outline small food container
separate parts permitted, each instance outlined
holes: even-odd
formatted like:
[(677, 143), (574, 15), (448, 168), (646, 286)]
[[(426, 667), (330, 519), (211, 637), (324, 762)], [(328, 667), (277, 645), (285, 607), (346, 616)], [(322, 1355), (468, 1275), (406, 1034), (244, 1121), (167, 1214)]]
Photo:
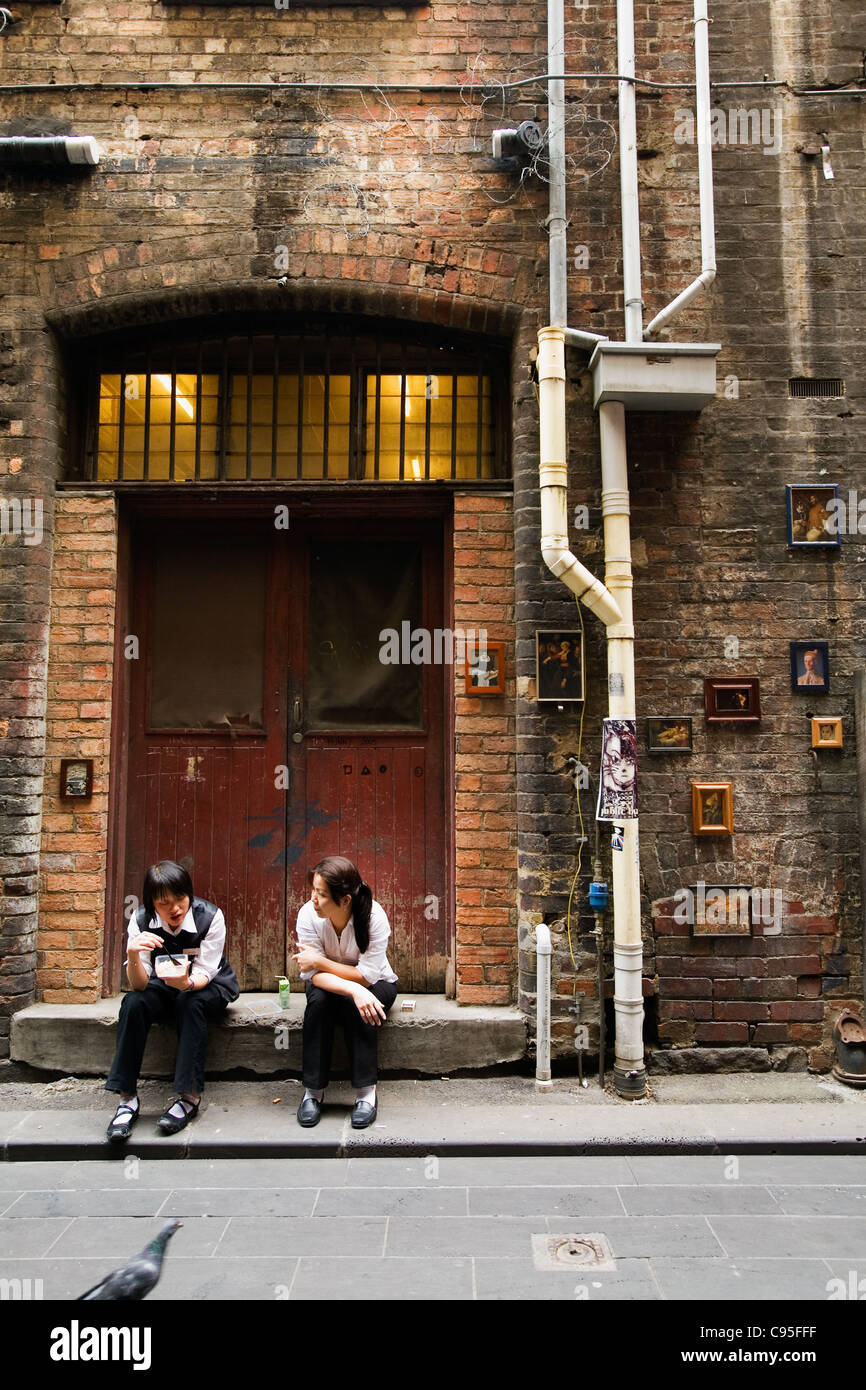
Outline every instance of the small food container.
[(166, 980), (181, 980), (186, 978), (190, 965), (189, 956), (183, 955), (174, 957), (168, 954), (160, 954), (155, 957), (155, 970), (158, 978)]

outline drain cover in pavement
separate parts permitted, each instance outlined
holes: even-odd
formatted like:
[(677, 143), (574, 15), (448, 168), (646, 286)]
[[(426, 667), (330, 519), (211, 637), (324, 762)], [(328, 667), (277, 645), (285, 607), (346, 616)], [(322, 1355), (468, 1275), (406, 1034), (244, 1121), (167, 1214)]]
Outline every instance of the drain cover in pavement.
[(578, 1268), (598, 1270), (616, 1270), (616, 1264), (609, 1241), (602, 1233), (575, 1235), (535, 1235), (531, 1237), (535, 1269), (541, 1270), (562, 1270), (568, 1268)]

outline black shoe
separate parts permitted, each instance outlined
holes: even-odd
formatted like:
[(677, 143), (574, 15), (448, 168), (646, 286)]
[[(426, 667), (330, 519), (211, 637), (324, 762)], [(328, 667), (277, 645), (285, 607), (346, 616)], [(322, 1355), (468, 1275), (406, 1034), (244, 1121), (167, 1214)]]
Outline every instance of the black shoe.
[(322, 1107), (322, 1102), (311, 1096), (302, 1100), (297, 1112), (297, 1120), (302, 1127), (311, 1128), (318, 1124), (321, 1117)]
[[(158, 1128), (162, 1134), (172, 1135), (178, 1132), (197, 1116), (199, 1110), (200, 1102), (194, 1102), (182, 1096), (178, 1101), (173, 1103), (158, 1121)], [(174, 1104), (180, 1104), (185, 1113), (180, 1117), (174, 1116), (170, 1112)]]
[(377, 1104), (375, 1099), (372, 1103), (366, 1100), (358, 1100), (354, 1105), (351, 1116), (352, 1127), (356, 1129), (362, 1129), (373, 1123), (377, 1115)]
[(130, 1102), (120, 1102), (106, 1132), (106, 1137), (110, 1143), (121, 1143), (129, 1137), (132, 1126), (140, 1115), (140, 1103), (136, 1102), (135, 1110)]

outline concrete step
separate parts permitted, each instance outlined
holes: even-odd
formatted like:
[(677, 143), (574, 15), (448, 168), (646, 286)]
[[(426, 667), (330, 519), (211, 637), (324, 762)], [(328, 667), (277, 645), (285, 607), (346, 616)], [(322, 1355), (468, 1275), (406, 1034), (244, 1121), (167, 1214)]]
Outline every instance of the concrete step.
[[(522, 1060), (527, 1054), (527, 1018), (517, 1009), (498, 1006), (461, 1006), (441, 995), (398, 996), (381, 1033), (379, 1047), (380, 1074), (448, 1075), (452, 1071), (483, 1068)], [(35, 1003), (12, 1018), (10, 1058), (42, 1070), (83, 1076), (108, 1074), (114, 1052), (117, 1018), (122, 995), (87, 1005)], [(206, 1074), (214, 1077), (239, 1072), (265, 1077), (301, 1071), (301, 1034), (305, 997), (293, 992), (288, 1010), (280, 1009), (278, 994), (243, 994), (228, 1008), (225, 1020), (211, 1029)], [(156, 1024), (149, 1039), (142, 1070), (144, 1078), (170, 1078), (173, 1074), (176, 1044), (173, 1030)], [(334, 1075), (339, 1075), (346, 1067), (344, 1044), (338, 1030), (334, 1052)], [(402, 1002), (414, 998), (415, 1010), (403, 1012)]]

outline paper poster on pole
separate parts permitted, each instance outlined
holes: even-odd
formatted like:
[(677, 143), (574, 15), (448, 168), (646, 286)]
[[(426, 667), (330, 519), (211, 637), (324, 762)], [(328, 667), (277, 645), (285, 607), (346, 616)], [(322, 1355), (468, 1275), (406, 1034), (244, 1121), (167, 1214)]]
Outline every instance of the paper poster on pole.
[(627, 821), (637, 819), (637, 775), (636, 720), (604, 719), (599, 793), (596, 817), (598, 821)]

